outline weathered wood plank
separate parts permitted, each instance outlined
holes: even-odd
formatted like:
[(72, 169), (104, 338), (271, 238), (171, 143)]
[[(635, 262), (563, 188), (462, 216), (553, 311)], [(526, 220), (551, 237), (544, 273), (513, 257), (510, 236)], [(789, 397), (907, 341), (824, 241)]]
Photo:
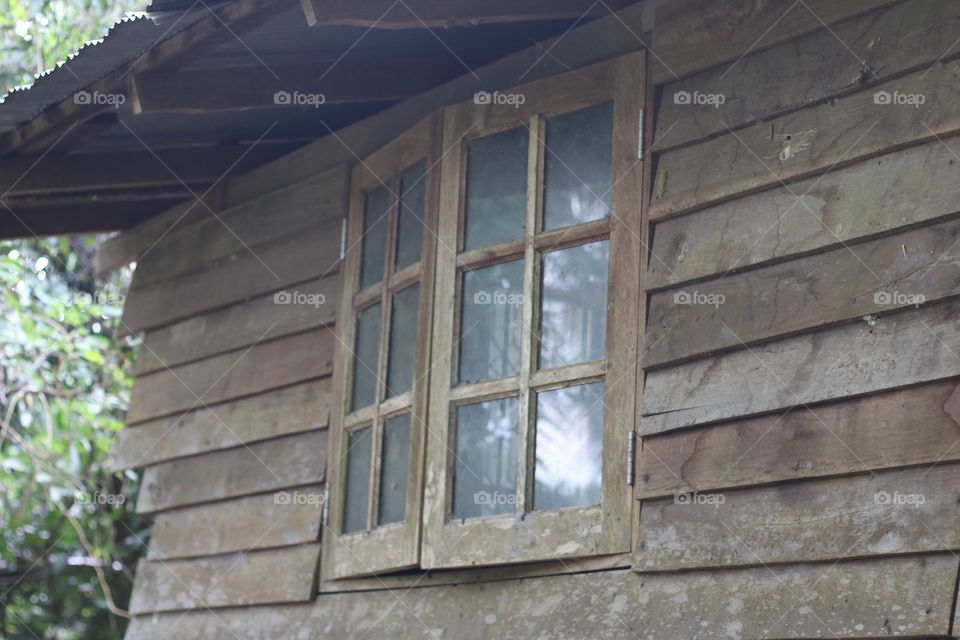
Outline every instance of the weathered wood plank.
[(329, 325), (334, 322), (337, 291), (337, 277), (328, 277), (291, 287), (288, 291), (264, 296), (155, 330), (146, 334), (132, 370), (135, 376), (200, 359), (286, 335)]
[(673, 575), (638, 575), (628, 571), (611, 571), (445, 587), (321, 595), (313, 604), (255, 608), (139, 617), (131, 623), (128, 640), (165, 640), (173, 635), (181, 640), (255, 640), (294, 637), (304, 629), (316, 629), (335, 638), (367, 637), (433, 639), (439, 636), (468, 640), (548, 638), (555, 640), (620, 640), (636, 638), (710, 640), (721, 638), (764, 638), (768, 640), (823, 637), (841, 638), (941, 636), (948, 633), (958, 561), (948, 554), (811, 565), (706, 572), (696, 571)]
[(851, 3), (839, 3), (828, 0), (808, 0), (798, 3), (787, 0), (735, 0), (721, 5), (709, 0), (686, 0), (666, 4), (658, 10), (650, 48), (658, 55), (653, 57), (652, 79), (655, 84), (661, 84), (693, 73), (799, 37), (854, 15), (896, 2), (898, 0), (861, 0)]
[(640, 452), (637, 496), (643, 498), (663, 497), (678, 492), (707, 491), (735, 487), (766, 484), (786, 480), (862, 472), (871, 470), (960, 460), (960, 414), (960, 387), (955, 379), (885, 393), (739, 421), (645, 438)]
[[(258, 246), (275, 239), (290, 235), (323, 222), (341, 219), (345, 214), (348, 174), (346, 165), (338, 165), (312, 178), (201, 219), (193, 224), (181, 227), (166, 236), (139, 258), (136, 272), (131, 287), (138, 288), (157, 281), (175, 278), (229, 255), (246, 250), (256, 252)], [(270, 224), (264, 223), (268, 215)]]
[(289, 236), (279, 238), (250, 250), (245, 249), (203, 266), (186, 277), (181, 277), (131, 288), (127, 296), (121, 327), (122, 331), (130, 333), (156, 328), (263, 294), (281, 290), (301, 282), (331, 275), (338, 268), (342, 223), (338, 220), (318, 224)]
[(226, 181), (221, 181), (205, 196), (190, 199), (146, 220), (132, 228), (106, 239), (97, 246), (94, 258), (94, 266), (96, 273), (102, 275), (134, 261), (157, 242), (165, 234), (176, 228), (190, 224), (222, 209), (224, 196), (226, 189)]
[[(835, 101), (794, 112), (702, 143), (680, 148), (660, 155), (650, 213), (651, 219), (675, 215), (786, 181), (795, 180), (882, 153), (888, 153), (900, 147), (954, 134), (960, 127), (960, 111), (955, 110), (957, 77), (960, 72), (960, 61), (953, 61), (882, 84)], [(889, 94), (891, 100), (923, 100), (922, 104), (877, 103)]]
[[(251, 59), (250, 66), (240, 67), (151, 72), (134, 76), (129, 80), (131, 107), (135, 114), (152, 113), (204, 113), (255, 109), (300, 108), (304, 106), (292, 100), (277, 102), (276, 93), (323, 95), (323, 103), (316, 105), (318, 117), (322, 117), (324, 105), (377, 101), (404, 100), (465, 72), (465, 67), (454, 57), (444, 58), (434, 57), (416, 60), (407, 57), (399, 58), (351, 59), (348, 64), (271, 65), (269, 70)], [(415, 77), (410, 74), (412, 68), (419, 70)]]
[(672, 571), (684, 569), (825, 560), (895, 554), (950, 550), (960, 545), (960, 511), (957, 507), (956, 487), (960, 478), (960, 464), (921, 467), (856, 476), (783, 483), (767, 487), (681, 495), (643, 503), (639, 546), (635, 556), (635, 569), (646, 571)]
[(960, 375), (960, 331), (955, 303), (941, 303), (856, 324), (809, 334), (647, 373), (643, 416), (640, 422), (640, 434), (647, 435), (684, 427), (899, 387)]
[(649, 348), (644, 355), (644, 365), (649, 367), (766, 340), (860, 317), (931, 302), (957, 295), (960, 289), (960, 219), (953, 220), (866, 242), (701, 283), (687, 291), (669, 290), (651, 295), (646, 340)]
[[(896, 75), (929, 66), (945, 54), (955, 57), (958, 53), (953, 46), (960, 34), (957, 26), (960, 10), (955, 3), (938, 0), (911, 0), (890, 6), (886, 4), (869, 14), (847, 20), (828, 30), (816, 25), (817, 31), (721, 66), (664, 86), (657, 121), (655, 138), (659, 147), (666, 149), (734, 129), (885, 81)], [(722, 104), (696, 103), (695, 96), (724, 96)], [(783, 20), (793, 22), (800, 13), (809, 13), (799, 4)]]
[(137, 568), (135, 585), (131, 596), (130, 611), (135, 614), (289, 602), (305, 602), (312, 599), (319, 556), (319, 544), (308, 544), (279, 549), (242, 553), (237, 553), (199, 559), (164, 561), (141, 561)]
[(328, 327), (310, 331), (259, 343), (251, 347), (225, 353), (192, 363), (147, 374), (135, 380), (126, 421), (131, 425), (148, 419), (190, 410), (315, 378), (329, 375), (332, 371), (333, 333)]
[(582, 0), (556, 0), (547, 4), (535, 1), (522, 2), (518, 0), (490, 0), (480, 5), (473, 2), (463, 2), (428, 0), (410, 0), (400, 5), (388, 0), (373, 0), (360, 4), (346, 0), (304, 0), (303, 5), (308, 24), (312, 26), (352, 26), (370, 29), (415, 29), (435, 27), (470, 26), (508, 22), (561, 19), (578, 19), (602, 17), (627, 5), (627, 0), (610, 0), (602, 5)]
[(280, 436), (326, 427), (329, 423), (331, 378), (327, 377), (212, 406), (141, 423), (124, 429), (118, 433), (111, 462), (111, 469), (117, 471), (130, 468), (147, 466), (171, 459), (248, 444)]
[(220, 500), (320, 482), (324, 480), (327, 431), (319, 430), (266, 441), (246, 446), (165, 462), (148, 468), (144, 474), (137, 506), (138, 513), (148, 513), (180, 506)]
[(284, 546), (317, 541), (320, 537), (323, 484), (302, 487), (165, 512), (156, 515), (149, 543), (148, 558), (152, 560), (193, 557)]
[(664, 220), (655, 225), (651, 262), (646, 285), (649, 290), (822, 249), (865, 236), (883, 233), (960, 211), (960, 161), (960, 145), (955, 138), (930, 143), (883, 156), (785, 187), (761, 192), (675, 218)]

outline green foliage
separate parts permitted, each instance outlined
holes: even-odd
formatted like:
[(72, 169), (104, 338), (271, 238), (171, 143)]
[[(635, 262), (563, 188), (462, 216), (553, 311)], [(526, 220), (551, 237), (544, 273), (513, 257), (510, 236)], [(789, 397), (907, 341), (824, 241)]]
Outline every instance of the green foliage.
[(0, 431), (0, 638), (73, 640), (78, 639), (121, 639), (125, 620), (110, 610), (109, 595), (120, 609), (127, 604), (134, 564), (144, 545), (147, 523), (133, 514), (137, 477), (133, 474), (112, 474), (104, 467), (117, 430), (121, 429), (131, 381), (124, 369), (133, 356), (134, 343), (112, 338), (120, 317), (127, 270), (106, 281), (96, 281), (89, 268), (93, 238), (14, 242), (0, 242)]
[(0, 92), (0, 96), (13, 87), (32, 83), (34, 75), (49, 70), (81, 48), (85, 43), (102, 37), (113, 24), (127, 13), (143, 9), (146, 0), (0, 0)]

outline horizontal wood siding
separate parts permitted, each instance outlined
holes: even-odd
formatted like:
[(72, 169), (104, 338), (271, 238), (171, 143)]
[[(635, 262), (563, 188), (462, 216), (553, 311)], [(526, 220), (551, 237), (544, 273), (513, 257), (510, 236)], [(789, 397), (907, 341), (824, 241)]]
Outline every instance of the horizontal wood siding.
[[(656, 107), (652, 173), (649, 185), (651, 252), (646, 290), (648, 297), (637, 489), (640, 504), (632, 566), (644, 583), (675, 585), (678, 603), (672, 614), (651, 616), (643, 632), (652, 637), (926, 637), (952, 634), (953, 602), (943, 619), (936, 607), (900, 605), (894, 615), (861, 620), (859, 599), (878, 587), (932, 601), (956, 595), (960, 464), (960, 324), (958, 320), (960, 215), (960, 110), (957, 105), (960, 5), (940, 0), (907, 0), (896, 3), (853, 3), (867, 12), (829, 28), (810, 24), (810, 34), (774, 42), (781, 31), (802, 29), (803, 21), (829, 13), (804, 4), (753, 2), (740, 15), (726, 3), (685, 3), (703, 7), (703, 39), (730, 23), (733, 32), (758, 19), (771, 31), (742, 59), (663, 84)], [(719, 615), (690, 616), (691, 589), (679, 583), (701, 584)], [(696, 629), (742, 607), (748, 614), (714, 635)], [(762, 601), (743, 598), (770, 582), (785, 590)], [(681, 2), (660, 11), (681, 11)]]
[[(960, 54), (954, 46), (960, 9), (955, 3), (938, 0), (893, 4), (882, 2), (855, 3), (862, 9), (879, 8), (864, 16), (845, 20), (828, 30), (820, 28), (816, 18), (824, 18), (823, 7), (810, 2), (790, 8), (791, 2), (779, 8), (782, 23), (796, 29), (799, 20), (807, 20), (817, 31), (802, 39), (794, 39), (722, 66), (719, 72), (710, 69), (664, 86), (655, 137), (660, 148), (674, 147), (710, 137), (791, 111), (857, 91), (905, 73), (930, 66), (930, 52), (942, 52), (947, 60)], [(721, 104), (696, 104), (693, 94), (724, 96)], [(727, 4), (715, 11), (728, 20), (735, 19), (736, 9)], [(774, 17), (777, 3), (769, 2), (769, 16)], [(772, 41), (767, 33), (759, 42), (768, 45)], [(708, 24), (709, 34), (717, 28), (715, 24)], [(654, 47), (660, 56), (668, 55)]]
[(137, 568), (136, 578), (129, 609), (135, 614), (162, 611), (169, 611), (307, 601), (312, 599), (319, 556), (319, 543), (272, 550), (244, 552), (196, 559), (161, 561), (141, 561)]
[(331, 375), (334, 334), (326, 327), (257, 344), (178, 367), (158, 371), (136, 378), (131, 397), (131, 404), (126, 420), (131, 424), (160, 416), (190, 410), (306, 380)]
[(118, 437), (113, 468), (145, 467), (136, 510), (156, 514), (147, 554), (138, 567), (130, 609), (135, 613), (310, 601), (316, 592), (326, 461), (339, 260), (347, 181), (346, 167), (339, 167), (281, 191), (225, 209), (216, 216), (193, 216), (189, 224), (172, 229), (140, 260), (124, 311), (127, 331), (147, 331), (134, 369), (135, 379), (126, 427)]
[(131, 333), (157, 328), (209, 311), (222, 308), (256, 296), (284, 290), (294, 284), (329, 276), (337, 271), (342, 232), (341, 220), (319, 222), (289, 236), (244, 249), (203, 266), (181, 277), (152, 283), (141, 287), (132, 286), (128, 293), (122, 319), (122, 328)]
[(156, 516), (150, 540), (148, 557), (152, 560), (190, 557), (291, 545), (319, 540), (323, 489), (323, 485), (307, 486), (163, 512)]
[(256, 442), (280, 436), (322, 428), (328, 426), (331, 378), (327, 377), (235, 400), (136, 424), (121, 431), (118, 435), (113, 454), (112, 468), (116, 470), (145, 466), (172, 459)]
[[(960, 130), (960, 112), (955, 108), (957, 77), (960, 72), (960, 60), (934, 66), (833, 101), (798, 111), (697, 144), (666, 152), (658, 158), (650, 216), (654, 219), (680, 214), (703, 206), (817, 173), (893, 150), (899, 147), (953, 134)], [(923, 95), (924, 104), (877, 104), (874, 97), (878, 92), (894, 95)], [(931, 64), (941, 52), (929, 51)]]
[(782, 481), (916, 465), (929, 465), (960, 460), (960, 397), (960, 386), (955, 378), (924, 385), (779, 413), (645, 438), (640, 456), (639, 495), (644, 498), (662, 497), (679, 492), (704, 491), (764, 484)]
[(144, 475), (137, 508), (138, 512), (145, 513), (186, 505), (220, 500), (324, 481), (327, 431), (321, 430), (274, 439), (250, 445), (164, 462), (148, 467)]
[(960, 148), (956, 138), (934, 141), (830, 172), (826, 174), (737, 199), (656, 224), (647, 283), (649, 291), (827, 249), (864, 238), (889, 233), (895, 230), (926, 223), (960, 211), (960, 182), (957, 178)]

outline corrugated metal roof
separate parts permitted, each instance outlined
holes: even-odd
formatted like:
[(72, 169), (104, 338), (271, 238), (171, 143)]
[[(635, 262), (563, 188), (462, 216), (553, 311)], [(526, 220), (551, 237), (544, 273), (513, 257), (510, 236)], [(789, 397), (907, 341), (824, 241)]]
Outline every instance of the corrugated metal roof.
[(183, 15), (179, 21), (161, 27), (147, 16), (136, 16), (122, 20), (113, 25), (104, 38), (87, 44), (74, 54), (54, 68), (41, 75), (28, 87), (17, 88), (8, 93), (0, 103), (0, 133), (11, 130), (17, 125), (33, 118), (49, 106), (65, 99), (119, 67), (141, 55), (157, 43), (175, 35), (203, 17), (204, 13), (193, 12)]

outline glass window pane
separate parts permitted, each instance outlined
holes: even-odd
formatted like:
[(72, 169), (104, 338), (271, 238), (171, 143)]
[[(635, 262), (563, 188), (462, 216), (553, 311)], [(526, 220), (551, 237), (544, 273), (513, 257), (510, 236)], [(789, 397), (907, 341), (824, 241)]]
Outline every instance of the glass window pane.
[(394, 294), (392, 298), (392, 313), (390, 333), (387, 381), (387, 397), (393, 397), (412, 390), (415, 372), (419, 294), (419, 285), (415, 284)]
[(519, 414), (519, 406), (517, 397), (513, 397), (461, 406), (457, 408), (453, 509), (454, 519), (495, 515), (515, 512), (517, 485), (517, 445)]
[(411, 419), (411, 414), (407, 413), (386, 420), (384, 424), (382, 463), (378, 511), (378, 524), (382, 525), (397, 522), (402, 522), (405, 518), (406, 493), (408, 466)]
[(602, 444), (604, 413), (604, 382), (586, 384), (537, 393), (536, 419), (534, 509), (553, 509), (576, 506), (599, 504), (601, 499), (602, 455)]
[(525, 224), (527, 177), (528, 131), (526, 127), (520, 127), (470, 141), (467, 148), (466, 213), (464, 243), (465, 251), (501, 243), (521, 237)]
[(543, 369), (578, 363), (605, 359), (605, 343), (607, 310), (609, 241), (603, 240), (543, 254), (542, 277), (542, 299), (539, 356), (539, 367)]
[(400, 178), (400, 199), (396, 246), (395, 270), (398, 271), (419, 261), (421, 254), (421, 246), (423, 234), (423, 220), (425, 213), (426, 161), (424, 160), (402, 172)]
[(368, 510), (372, 436), (372, 427), (367, 427), (349, 433), (348, 444), (345, 498), (343, 524), (343, 534), (367, 529), (367, 514)]
[(385, 186), (381, 186), (365, 194), (365, 201), (360, 283), (361, 290), (381, 281), (383, 277), (390, 198), (390, 190)]
[(357, 410), (373, 404), (376, 398), (377, 386), (378, 357), (380, 338), (380, 323), (381, 305), (378, 303), (365, 309), (358, 314), (354, 350), (353, 384), (352, 393), (352, 410)]
[(547, 119), (544, 179), (544, 229), (548, 230), (599, 219), (609, 215), (610, 202), (613, 113), (612, 103), (606, 103)]
[(522, 292), (523, 260), (516, 260), (466, 272), (463, 276), (461, 311), (459, 376), (460, 382), (471, 382), (515, 375), (519, 372), (522, 308), (524, 302)]

